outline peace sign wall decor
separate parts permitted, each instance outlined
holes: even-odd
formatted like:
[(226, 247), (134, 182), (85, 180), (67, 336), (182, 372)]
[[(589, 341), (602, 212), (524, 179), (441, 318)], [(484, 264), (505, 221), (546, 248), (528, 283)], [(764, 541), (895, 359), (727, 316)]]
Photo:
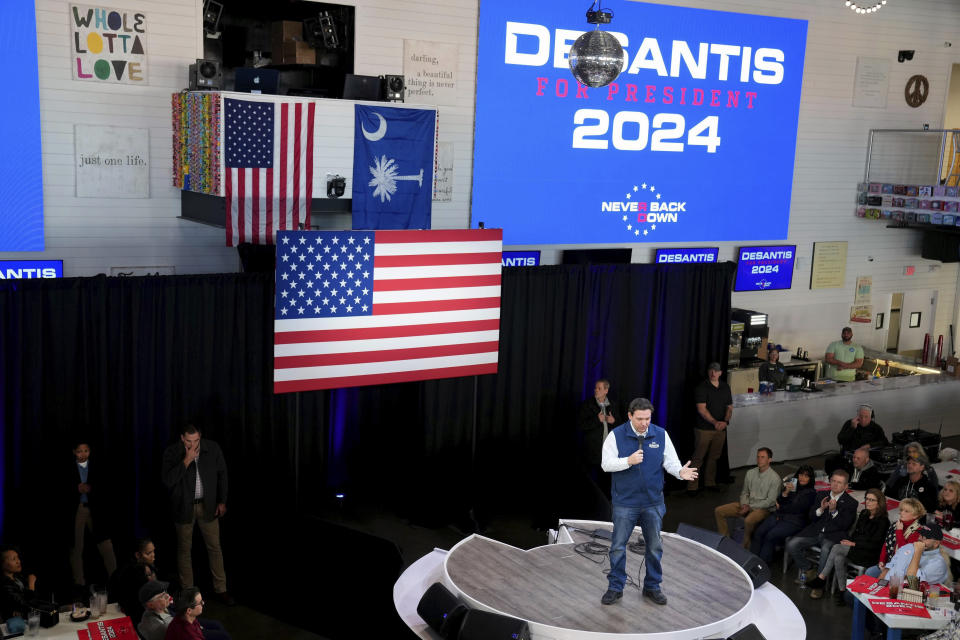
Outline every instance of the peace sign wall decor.
[(908, 105), (914, 108), (921, 106), (927, 100), (929, 93), (929, 81), (925, 76), (918, 74), (910, 77), (906, 84), (904, 91), (905, 100)]

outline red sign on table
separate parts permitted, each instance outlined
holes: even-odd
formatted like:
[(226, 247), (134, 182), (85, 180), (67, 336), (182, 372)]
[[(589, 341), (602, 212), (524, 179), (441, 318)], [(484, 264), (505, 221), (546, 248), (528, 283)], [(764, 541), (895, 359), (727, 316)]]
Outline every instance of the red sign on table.
[(78, 640), (138, 640), (137, 634), (129, 617), (123, 617), (110, 620), (104, 620), (88, 623), (87, 628), (78, 630)]
[(861, 575), (848, 584), (848, 590), (855, 593), (862, 593), (883, 598), (889, 596), (889, 587), (879, 585), (877, 579), (866, 575)]
[(959, 539), (944, 532), (943, 535), (942, 545), (947, 548), (953, 550), (960, 548), (960, 539)]
[(925, 606), (923, 604), (898, 600), (884, 599), (871, 599), (869, 602), (874, 613), (881, 614), (890, 614), (903, 615), (926, 618), (931, 617)]

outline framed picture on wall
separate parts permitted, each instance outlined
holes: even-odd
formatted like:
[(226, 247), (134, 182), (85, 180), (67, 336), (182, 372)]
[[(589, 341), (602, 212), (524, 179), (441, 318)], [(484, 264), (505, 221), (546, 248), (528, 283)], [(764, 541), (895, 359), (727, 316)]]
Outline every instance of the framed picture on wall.
[(917, 328), (920, 326), (921, 318), (921, 312), (911, 312), (909, 319), (909, 328)]

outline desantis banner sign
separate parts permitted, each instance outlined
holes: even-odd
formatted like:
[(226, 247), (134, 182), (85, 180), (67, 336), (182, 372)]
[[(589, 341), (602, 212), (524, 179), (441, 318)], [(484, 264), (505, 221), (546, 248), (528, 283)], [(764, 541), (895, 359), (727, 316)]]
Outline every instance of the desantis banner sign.
[(591, 88), (579, 84), (569, 70), (568, 53), (573, 41), (587, 29), (582, 2), (570, 0), (482, 0), (480, 13), (472, 224), (504, 228), (504, 244), (661, 242), (781, 239), (787, 236), (807, 21), (613, 0), (604, 5), (614, 12), (614, 22), (604, 26), (624, 47), (625, 58), (620, 76), (607, 87)]

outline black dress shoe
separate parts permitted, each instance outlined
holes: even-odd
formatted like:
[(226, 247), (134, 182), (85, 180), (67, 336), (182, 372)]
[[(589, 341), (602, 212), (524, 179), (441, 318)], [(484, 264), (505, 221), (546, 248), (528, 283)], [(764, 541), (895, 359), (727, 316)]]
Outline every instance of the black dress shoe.
[(658, 590), (654, 591), (645, 589), (643, 591), (643, 596), (650, 598), (655, 604), (662, 605), (667, 605), (667, 598), (662, 591)]
[(605, 605), (609, 605), (613, 603), (622, 597), (622, 592), (608, 589), (602, 597), (601, 602)]
[(826, 581), (818, 576), (811, 580), (807, 581), (806, 584), (807, 587), (813, 589), (823, 589), (826, 585)]

